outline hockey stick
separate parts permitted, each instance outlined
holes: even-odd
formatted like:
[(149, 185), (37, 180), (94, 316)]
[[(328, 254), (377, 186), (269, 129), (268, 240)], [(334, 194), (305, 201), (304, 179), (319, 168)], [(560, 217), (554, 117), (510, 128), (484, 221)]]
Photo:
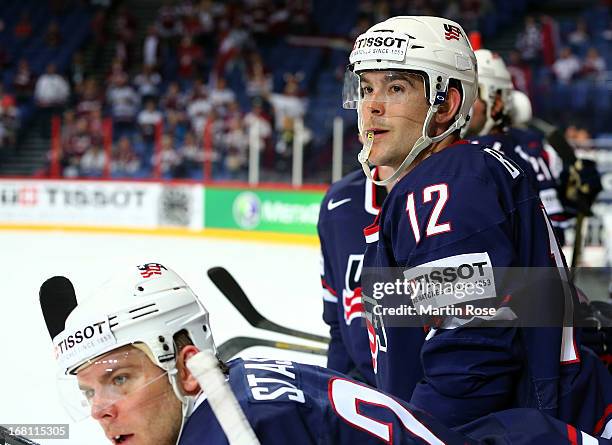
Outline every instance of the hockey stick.
[(39, 445), (38, 443), (31, 440), (22, 436), (17, 435), (13, 434), (6, 428), (0, 425), (0, 439), (3, 439), (2, 445)]
[(227, 438), (230, 445), (259, 445), (259, 442), (247, 418), (219, 366), (219, 361), (209, 349), (199, 352), (187, 360), (186, 364), (189, 370), (198, 382)]
[(45, 281), (41, 286), (39, 293), (40, 304), (49, 334), (52, 339), (64, 330), (66, 320), (68, 316), (77, 305), (77, 302), (74, 288), (70, 280), (62, 276), (55, 276)]
[(243, 290), (231, 274), (224, 267), (213, 267), (206, 272), (211, 280), (217, 287), (228, 299), (241, 314), (252, 326), (263, 329), (323, 343), (327, 344), (330, 338), (282, 326), (271, 321), (266, 318), (256, 310)]
[(292, 343), (281, 342), (270, 340), (251, 337), (246, 337), (239, 336), (230, 339), (224, 342), (217, 348), (219, 357), (222, 361), (226, 361), (245, 349), (252, 347), (259, 346), (269, 347), (279, 349), (301, 352), (325, 356), (327, 355), (327, 350), (323, 348), (319, 348)]

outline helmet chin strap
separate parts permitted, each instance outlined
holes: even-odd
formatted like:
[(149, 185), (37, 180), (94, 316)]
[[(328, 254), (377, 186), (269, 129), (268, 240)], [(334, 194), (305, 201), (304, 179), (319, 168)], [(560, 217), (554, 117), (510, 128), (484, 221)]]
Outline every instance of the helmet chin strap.
[(180, 442), (180, 439), (185, 425), (188, 419), (192, 413), (194, 409), (195, 401), (198, 396), (190, 396), (183, 394), (179, 387), (178, 370), (175, 366), (174, 369), (168, 371), (168, 376), (172, 387), (175, 394), (181, 403), (182, 416), (181, 423), (177, 440), (176, 445)]
[(398, 168), (388, 178), (381, 180), (374, 180), (368, 161), (369, 156), (374, 140), (374, 133), (371, 131), (365, 131), (363, 148), (358, 155), (358, 159), (366, 176), (376, 185), (384, 186), (397, 180), (402, 173), (406, 170), (421, 152), (435, 142), (439, 142), (445, 138), (458, 128), (461, 128), (465, 123), (465, 118), (460, 114), (456, 121), (444, 132), (437, 136), (431, 137), (427, 135), (428, 129), (431, 121), (438, 109), (439, 104), (430, 106), (423, 125), (421, 137), (417, 140), (408, 154)]

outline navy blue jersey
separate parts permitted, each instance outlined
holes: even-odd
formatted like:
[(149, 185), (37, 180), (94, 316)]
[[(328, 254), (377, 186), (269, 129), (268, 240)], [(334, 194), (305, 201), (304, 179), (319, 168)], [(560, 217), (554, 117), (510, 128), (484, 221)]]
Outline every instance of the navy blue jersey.
[(536, 132), (512, 127), (505, 134), (492, 134), (473, 138), (471, 143), (479, 143), (483, 145), (489, 145), (493, 148), (502, 152), (519, 166), (529, 177), (539, 194), (540, 199), (555, 228), (558, 218), (563, 212), (563, 207), (558, 196), (558, 178), (559, 172), (555, 173), (555, 169), (550, 166), (549, 155), (544, 148), (542, 135)]
[(323, 319), (330, 327), (331, 340), (328, 351), (328, 367), (335, 370), (360, 378), (370, 384), (375, 383), (368, 343), (367, 331), (364, 324), (360, 281), (363, 257), (366, 245), (363, 236), (363, 229), (371, 224), (378, 212), (387, 192), (385, 187), (378, 187), (359, 170), (351, 173), (331, 186), (322, 202), (317, 227), (321, 246), (322, 262), (321, 276), (324, 306)]
[[(472, 444), (477, 443), (444, 427), (430, 416), (401, 401), (325, 368), (273, 359), (237, 359), (229, 363), (229, 383), (259, 441), (266, 445), (347, 444), (379, 444), (383, 442), (398, 444)], [(179, 445), (225, 444), (227, 440), (208, 403), (204, 401), (189, 418), (179, 441)]]
[[(469, 143), (458, 143), (426, 158), (396, 184), (386, 199), (376, 222), (364, 232), (368, 243), (363, 268), (399, 268), (408, 272), (420, 266), (437, 267), (466, 267), (470, 270), (511, 267), (529, 268), (547, 267), (564, 275), (565, 262), (537, 193), (531, 186), (526, 174), (498, 150)], [(408, 400), (451, 426), (463, 424), (492, 412), (513, 407), (534, 407), (557, 418), (566, 388), (560, 388), (562, 376), (580, 371), (579, 343), (572, 328), (462, 327), (463, 320), (450, 316), (440, 318), (424, 343), (414, 338), (413, 330), (391, 325), (382, 315), (368, 314), (377, 385), (380, 389)], [(540, 294), (533, 302), (535, 314), (563, 316), (565, 309), (561, 289), (542, 286)], [(413, 363), (420, 358), (425, 378), (417, 383), (411, 379)], [(496, 295), (506, 295), (504, 286), (496, 290), (490, 281)], [(521, 285), (513, 282), (502, 285)], [(586, 421), (588, 430), (593, 426)]]
[[(238, 359), (229, 363), (229, 384), (261, 444), (267, 445), (305, 445), (309, 444), (362, 445), (386, 443), (395, 444), (430, 444), (465, 445), (482, 443), (491, 444), (520, 444), (569, 443), (569, 439), (575, 435), (582, 440), (588, 437), (591, 442), (574, 441), (570, 443), (606, 443), (588, 436), (534, 410), (520, 410), (498, 413), (486, 417), (457, 431), (450, 430), (429, 415), (409, 404), (325, 368), (273, 359)], [(208, 403), (205, 399), (186, 422), (178, 444), (183, 445), (228, 444), (227, 439)]]
[(563, 168), (563, 162), (555, 151), (549, 145), (549, 149), (545, 148), (543, 135), (537, 131), (512, 127), (508, 132), (509, 136), (515, 141), (514, 151), (531, 165), (536, 179), (540, 198), (549, 216), (554, 227), (562, 228), (567, 227), (567, 217), (564, 213), (564, 208), (559, 195), (560, 175)]

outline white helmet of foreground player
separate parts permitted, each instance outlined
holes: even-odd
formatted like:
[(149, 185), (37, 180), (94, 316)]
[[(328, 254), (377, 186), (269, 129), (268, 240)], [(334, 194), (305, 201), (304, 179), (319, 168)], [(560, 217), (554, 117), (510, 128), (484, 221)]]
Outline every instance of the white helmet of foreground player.
[[(512, 82), (511, 75), (507, 69), (503, 59), (497, 54), (485, 49), (480, 49), (475, 51), (478, 64), (479, 97), (485, 103), (486, 107), (485, 113), (486, 117), (484, 125), (478, 134), (481, 135), (486, 135), (496, 126), (502, 124), (504, 119), (511, 116), (512, 108), (511, 94), (514, 89)], [(498, 94), (501, 94), (501, 99), (504, 105), (502, 110), (494, 116), (491, 115)]]
[[(406, 73), (416, 73), (423, 78), (425, 85), (425, 94), (429, 109), (422, 125), (421, 134), (397, 170), (384, 181), (373, 181), (381, 186), (396, 180), (421, 152), (435, 142), (439, 142), (466, 124), (470, 108), (476, 96), (477, 82), (476, 60), (470, 44), (461, 26), (450, 20), (436, 17), (414, 16), (402, 16), (391, 18), (372, 27), (357, 38), (349, 59), (350, 63), (346, 72), (343, 93), (343, 108), (357, 109), (359, 130), (364, 146), (358, 157), (367, 176), (373, 178), (367, 161), (375, 138), (373, 132), (364, 128), (363, 111), (368, 102), (385, 103), (397, 103), (405, 100), (401, 94), (396, 94), (392, 82)], [(462, 100), (454, 121), (444, 133), (436, 136), (429, 136), (429, 127), (435, 114), (446, 99), (449, 87), (449, 82), (453, 79), (459, 82), (462, 92)], [(363, 84), (363, 73), (374, 71), (383, 73), (390, 87), (371, 95), (371, 89)], [(387, 115), (378, 121), (391, 117)]]
[(89, 298), (83, 301), (71, 312), (65, 323), (65, 329), (53, 339), (59, 365), (58, 379), (61, 397), (68, 412), (75, 420), (81, 420), (114, 404), (129, 397), (147, 403), (146, 395), (167, 378), (173, 388), (168, 390), (170, 395), (174, 393), (182, 405), (183, 423), (191, 413), (194, 397), (185, 395), (178, 384), (177, 351), (174, 334), (181, 332), (200, 350), (209, 350), (215, 353), (215, 347), (210, 329), (208, 312), (185, 282), (174, 272), (157, 263), (149, 263), (126, 270), (102, 286)]

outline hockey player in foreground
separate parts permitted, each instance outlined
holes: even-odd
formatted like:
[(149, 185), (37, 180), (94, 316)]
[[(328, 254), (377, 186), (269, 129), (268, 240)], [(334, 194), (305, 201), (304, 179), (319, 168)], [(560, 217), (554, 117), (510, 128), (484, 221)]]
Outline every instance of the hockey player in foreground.
[[(364, 259), (364, 271), (373, 270), (374, 278), (362, 291), (366, 305), (372, 357), (378, 389), (407, 400), (450, 426), (460, 425), (496, 411), (516, 407), (531, 407), (599, 434), (612, 415), (610, 377), (588, 350), (581, 350), (575, 329), (566, 323), (568, 313), (572, 315), (573, 293), (564, 291), (568, 281), (563, 258), (542, 204), (524, 172), (513, 162), (494, 149), (461, 141), (458, 134), (466, 121), (478, 87), (476, 58), (461, 26), (449, 20), (433, 17), (394, 17), (374, 26), (356, 39), (345, 78), (344, 106), (357, 109), (359, 130), (365, 142), (359, 159), (367, 176), (371, 176), (369, 164), (393, 167), (394, 173), (380, 184), (396, 181), (373, 225), (364, 231), (368, 245)], [(414, 285), (447, 280), (452, 285), (478, 285), (483, 294), (460, 294), (458, 286), (448, 293), (409, 291), (379, 292), (399, 276)], [(406, 327), (421, 323), (429, 332), (425, 344)], [(417, 382), (411, 380), (415, 359), (422, 362), (424, 379)], [(499, 279), (500, 268), (515, 268), (510, 280)], [(454, 270), (461, 269), (479, 281), (459, 280)], [(487, 312), (473, 315), (467, 312), (470, 305)], [(417, 311), (415, 316), (402, 312), (406, 306)], [(543, 280), (533, 274), (543, 269)], [(466, 313), (452, 312), (456, 305)]]
[[(226, 364), (215, 360), (210, 370), (225, 376), (211, 386), (210, 378), (191, 372), (207, 357), (214, 357), (215, 349), (207, 311), (188, 286), (176, 273), (157, 263), (148, 263), (125, 271), (78, 305), (67, 317), (64, 330), (53, 339), (58, 358), (60, 386), (66, 407), (75, 419), (94, 418), (112, 443), (129, 445), (220, 444), (230, 443), (253, 444), (377, 444), (383, 442), (398, 444), (505, 444), (580, 443), (607, 443), (533, 410), (515, 410), (488, 416), (453, 432), (428, 415), (406, 403), (326, 369), (282, 360), (266, 359), (234, 360)], [(214, 394), (216, 402), (226, 379), (232, 389), (222, 397), (238, 400), (237, 406), (211, 406), (210, 399)], [(200, 383), (209, 389), (201, 392)]]

